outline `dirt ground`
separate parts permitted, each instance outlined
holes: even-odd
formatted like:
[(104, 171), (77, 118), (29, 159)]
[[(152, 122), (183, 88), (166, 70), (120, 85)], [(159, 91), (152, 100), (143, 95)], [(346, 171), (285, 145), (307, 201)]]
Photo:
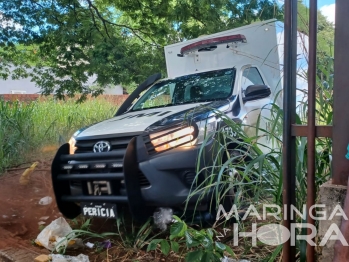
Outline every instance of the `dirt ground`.
[[(61, 215), (54, 201), (48, 205), (39, 205), (40, 199), (46, 196), (50, 196), (54, 199), (50, 175), (50, 161), (38, 161), (39, 163), (35, 171), (31, 175), (28, 185), (21, 185), (19, 182), (21, 175), (30, 164), (25, 165), (21, 168), (11, 170), (0, 176), (0, 249), (18, 247), (27, 248), (39, 254), (47, 252), (41, 248), (34, 246), (31, 242), (36, 239), (39, 232), (39, 222), (43, 221), (47, 224)], [(44, 217), (48, 217), (46, 220), (40, 219)]]

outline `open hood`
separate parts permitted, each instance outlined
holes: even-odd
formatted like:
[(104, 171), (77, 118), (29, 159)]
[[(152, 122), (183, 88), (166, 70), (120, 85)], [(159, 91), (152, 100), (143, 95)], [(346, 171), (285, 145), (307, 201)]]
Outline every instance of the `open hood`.
[[(167, 107), (150, 109), (138, 111), (130, 112), (120, 115), (104, 121), (100, 122), (85, 129), (77, 136), (78, 138), (94, 136), (114, 134), (128, 133), (139, 132), (145, 131), (148, 127), (158, 122), (171, 116), (177, 115), (179, 113), (183, 113), (187, 112), (196, 107), (201, 105), (210, 104), (206, 102), (207, 103), (196, 103)], [(182, 119), (176, 119), (179, 120), (184, 120), (183, 116)]]
[(84, 129), (75, 137), (80, 138), (104, 135), (132, 133), (137, 133), (145, 131), (153, 131), (159, 128), (163, 128), (165, 126), (180, 122), (187, 119), (191, 119), (195, 121), (207, 118), (208, 114), (212, 111), (213, 108), (225, 111), (229, 106), (229, 100), (225, 100), (223, 101), (204, 102), (196, 103), (184, 104), (176, 106), (172, 106), (166, 107), (149, 109), (138, 111), (129, 112), (98, 123)]

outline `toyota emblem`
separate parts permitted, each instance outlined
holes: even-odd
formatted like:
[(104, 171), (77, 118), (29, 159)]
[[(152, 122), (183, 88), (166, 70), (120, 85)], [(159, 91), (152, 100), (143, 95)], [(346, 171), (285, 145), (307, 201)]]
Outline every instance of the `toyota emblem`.
[(94, 145), (93, 150), (96, 153), (105, 152), (109, 152), (111, 148), (111, 146), (109, 142), (107, 141), (100, 141), (98, 142)]

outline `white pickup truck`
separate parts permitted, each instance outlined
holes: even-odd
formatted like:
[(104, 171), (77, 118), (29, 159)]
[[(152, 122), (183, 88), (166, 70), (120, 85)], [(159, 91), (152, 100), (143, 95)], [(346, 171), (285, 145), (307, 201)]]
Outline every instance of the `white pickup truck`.
[[(128, 205), (134, 218), (140, 220), (147, 219), (157, 207), (167, 207), (180, 211), (184, 208), (195, 177), (199, 151), (203, 145), (207, 162), (213, 159), (212, 140), (202, 145), (205, 135), (212, 135), (224, 125), (211, 110), (218, 109), (235, 121), (244, 123), (251, 126), (255, 125), (259, 114), (268, 119), (269, 110), (260, 110), (275, 101), (282, 108), (282, 72), (283, 50), (283, 24), (274, 20), (269, 20), (167, 46), (165, 51), (168, 79), (160, 79), (160, 74), (152, 75), (132, 93), (119, 109), (113, 118), (76, 131), (70, 141), (60, 147), (52, 163), (52, 180), (58, 208), (65, 217), (72, 218), (80, 215), (114, 218), (117, 217), (117, 207)], [(198, 196), (190, 198), (187, 208), (190, 210), (196, 208), (202, 211), (208, 210), (209, 197), (201, 199), (197, 206)], [(305, 70), (307, 66), (301, 36), (298, 46), (300, 70)], [(268, 143), (267, 137), (261, 137), (259, 143)], [(267, 128), (267, 122), (260, 123)]]

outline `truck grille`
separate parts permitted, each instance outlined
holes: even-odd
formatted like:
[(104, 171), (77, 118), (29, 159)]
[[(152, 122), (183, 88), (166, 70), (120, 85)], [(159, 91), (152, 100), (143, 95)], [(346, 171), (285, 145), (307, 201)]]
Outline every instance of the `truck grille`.
[(115, 151), (121, 149), (127, 150), (126, 149), (130, 140), (135, 136), (124, 136), (126, 137), (121, 137), (106, 139), (102, 139), (82, 140), (77, 140), (76, 145), (77, 149), (76, 149), (75, 153), (93, 153), (93, 146), (98, 142), (102, 140), (108, 141), (111, 145), (111, 150), (109, 151)]
[[(123, 159), (128, 145), (130, 141), (134, 136), (121, 136), (123, 137), (104, 138), (84, 140), (77, 140), (76, 145), (77, 148), (74, 155), (70, 155), (70, 158), (75, 160), (68, 161), (61, 165), (62, 171), (70, 177), (70, 184), (73, 186), (82, 188), (84, 194), (89, 195), (124, 195), (125, 191), (123, 167)], [(97, 142), (102, 140), (110, 142), (111, 148), (110, 152), (96, 153), (93, 152), (93, 147)], [(140, 186), (143, 188), (149, 187), (150, 183), (143, 173), (139, 170), (138, 176)], [(59, 179), (64, 180), (66, 179), (63, 174), (59, 175)]]

